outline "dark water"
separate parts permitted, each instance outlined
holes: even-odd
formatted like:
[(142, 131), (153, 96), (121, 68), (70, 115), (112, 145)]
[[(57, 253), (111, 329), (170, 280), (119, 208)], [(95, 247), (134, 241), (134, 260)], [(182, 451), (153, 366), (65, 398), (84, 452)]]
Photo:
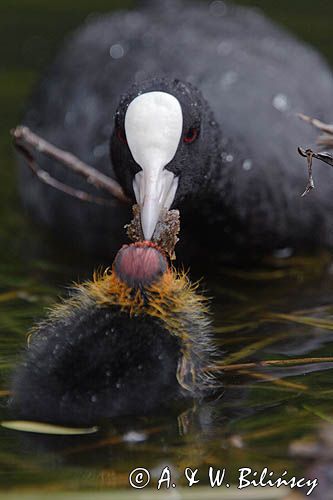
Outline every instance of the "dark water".
[[(173, 468), (176, 477), (186, 466), (199, 467), (204, 485), (208, 466), (227, 467), (229, 483), (236, 483), (239, 467), (247, 466), (259, 471), (266, 466), (278, 474), (288, 469), (288, 476), (318, 477), (324, 492), (322, 498), (333, 498), (331, 467), (333, 455), (332, 435), (333, 431), (333, 362), (300, 362), (291, 365), (244, 367), (225, 374), (225, 395), (216, 403), (177, 409), (171, 414), (142, 419), (114, 421), (96, 436), (69, 438), (36, 438), (0, 428), (0, 488), (29, 492), (63, 491), (104, 490), (118, 489), (128, 485), (128, 474), (131, 469), (142, 466), (158, 472), (167, 464)], [(5, 418), (7, 378), (25, 339), (26, 330), (61, 293), (66, 283), (90, 273), (92, 269), (55, 249), (50, 253), (50, 240), (25, 217), (19, 205), (15, 180), (15, 165), (8, 132), (11, 127), (18, 123), (23, 104), (41, 70), (52, 57), (65, 34), (84, 20), (91, 10), (100, 11), (133, 3), (101, 0), (79, 2), (34, 0), (1, 0), (0, 11), (0, 242), (0, 338), (1, 418)], [(271, 259), (256, 269), (248, 270), (226, 268), (206, 278), (205, 284), (214, 298), (213, 303), (217, 340), (225, 349), (225, 364), (327, 357), (333, 356), (333, 316), (332, 295), (333, 269), (329, 255), (305, 258)], [(263, 1), (243, 1), (244, 4), (257, 5), (306, 40), (315, 44), (333, 64), (332, 24), (333, 4), (327, 1)], [(207, 490), (208, 498), (228, 498), (224, 490)], [(239, 493), (239, 498), (266, 498), (261, 491), (250, 497), (245, 490)], [(178, 488), (171, 498), (183, 498)], [(274, 498), (287, 498), (280, 489)], [(330, 480), (332, 490), (324, 490)], [(305, 444), (300, 452), (299, 439)], [(183, 478), (176, 482), (185, 485)], [(66, 498), (75, 498), (72, 492)], [(127, 433), (136, 430), (137, 435)]]

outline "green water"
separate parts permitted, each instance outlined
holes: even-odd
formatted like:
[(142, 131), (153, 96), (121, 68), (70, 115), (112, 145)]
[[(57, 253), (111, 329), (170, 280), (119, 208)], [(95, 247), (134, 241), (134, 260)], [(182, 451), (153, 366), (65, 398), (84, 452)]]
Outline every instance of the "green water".
[[(90, 437), (32, 439), (17, 432), (0, 429), (0, 489), (30, 493), (34, 499), (37, 491), (44, 492), (98, 490), (106, 490), (111, 498), (114, 490), (128, 486), (128, 471), (140, 466), (159, 471), (168, 463), (180, 477), (185, 466), (200, 467), (203, 485), (208, 466), (226, 467), (230, 483), (236, 482), (239, 467), (249, 466), (259, 471), (266, 465), (278, 474), (286, 470), (301, 477), (312, 477), (320, 471), (322, 486), (331, 464), (323, 458), (330, 434), (333, 421), (333, 362), (301, 364), (292, 367), (248, 368), (225, 375), (225, 395), (217, 402), (198, 407), (177, 409), (171, 414), (139, 419), (125, 419), (113, 422), (98, 434)], [(10, 371), (25, 340), (26, 330), (61, 293), (67, 283), (91, 272), (82, 262), (73, 264), (73, 257), (55, 249), (50, 253), (50, 241), (24, 215), (20, 207), (15, 183), (15, 165), (8, 130), (18, 123), (24, 102), (42, 69), (53, 56), (66, 33), (83, 21), (90, 11), (103, 11), (132, 2), (96, 0), (92, 3), (85, 0), (79, 2), (34, 0), (1, 0), (0, 9), (0, 333), (0, 390), (5, 392)], [(330, 256), (324, 255), (315, 258), (293, 258), (267, 261), (262, 268), (249, 271), (223, 268), (213, 277), (207, 276), (205, 284), (214, 298), (213, 303), (217, 340), (225, 349), (225, 361), (229, 363), (333, 356), (332, 266)], [(306, 40), (316, 45), (333, 64), (331, 24), (333, 4), (325, 1), (263, 1), (241, 3), (257, 5)], [(323, 454), (310, 453), (310, 458), (291, 454), (297, 440), (319, 442)], [(145, 440), (139, 443), (128, 443), (122, 437), (132, 430), (145, 434)], [(6, 395), (1, 391), (0, 419), (6, 416)], [(226, 488), (215, 493), (215, 498), (225, 498)], [(244, 490), (238, 498), (249, 498)], [(186, 484), (182, 476), (176, 483)]]

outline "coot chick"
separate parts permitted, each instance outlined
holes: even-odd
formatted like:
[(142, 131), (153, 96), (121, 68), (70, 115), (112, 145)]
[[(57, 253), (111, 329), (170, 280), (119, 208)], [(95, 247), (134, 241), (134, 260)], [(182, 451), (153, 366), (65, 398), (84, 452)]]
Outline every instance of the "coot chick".
[(154, 243), (142, 242), (125, 246), (118, 252), (111, 271), (94, 275), (94, 280), (75, 286), (71, 297), (51, 309), (47, 318), (36, 326), (30, 335), (24, 358), (13, 377), (11, 407), (17, 418), (70, 425), (82, 425), (93, 424), (101, 419), (126, 415), (144, 414), (182, 397), (202, 398), (216, 384), (206, 368), (213, 363), (215, 349), (212, 341), (206, 299), (196, 292), (196, 287), (190, 283), (186, 275), (170, 268), (162, 251)]
[[(296, 117), (294, 112), (301, 111), (329, 122), (333, 115), (333, 84), (331, 71), (319, 55), (254, 10), (218, 2), (207, 3), (168, 0), (151, 2), (135, 11), (124, 11), (91, 19), (68, 40), (36, 91), (23, 122), (35, 132), (109, 175), (118, 177), (126, 193), (141, 205), (142, 221), (146, 239), (150, 238), (161, 208), (181, 208), (183, 233), (181, 243), (187, 250), (199, 247), (198, 242), (213, 243), (214, 247), (247, 253), (268, 252), (287, 247), (304, 250), (333, 243), (331, 224), (333, 209), (329, 169), (318, 169), (318, 190), (305, 200), (300, 198), (303, 189), (305, 168), (295, 150), (298, 144), (309, 145), (313, 139), (310, 129)], [(21, 191), (25, 204), (32, 213), (66, 238), (95, 253), (116, 250), (122, 240), (122, 228), (129, 216), (128, 209), (119, 203), (110, 208), (83, 204), (38, 182), (25, 166), (21, 170)], [(86, 188), (85, 183), (45, 158), (39, 158), (41, 166), (60, 179), (79, 188)], [(112, 167), (108, 159), (109, 142), (112, 134)]]

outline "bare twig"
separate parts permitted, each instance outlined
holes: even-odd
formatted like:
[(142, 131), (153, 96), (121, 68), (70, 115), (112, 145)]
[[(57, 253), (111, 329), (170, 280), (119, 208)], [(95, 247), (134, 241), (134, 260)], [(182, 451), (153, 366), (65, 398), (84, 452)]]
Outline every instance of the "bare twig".
[(119, 200), (126, 203), (130, 203), (129, 199), (124, 193), (118, 182), (105, 175), (94, 168), (86, 164), (72, 154), (56, 147), (32, 132), (28, 127), (19, 126), (11, 131), (14, 141), (15, 146), (27, 160), (30, 167), (40, 180), (53, 187), (82, 200), (105, 204), (109, 201), (102, 198), (95, 197), (85, 192), (77, 190), (53, 178), (44, 170), (40, 169), (28, 147), (30, 147), (61, 163), (63, 166), (84, 177), (88, 183), (92, 184), (96, 187), (104, 190)]
[(320, 153), (315, 152), (310, 149), (305, 150), (299, 146), (298, 150), (299, 154), (304, 157), (308, 157), (308, 155), (311, 155), (313, 159), (314, 158), (318, 159), (328, 164), (333, 167), (333, 155), (329, 153), (325, 152), (318, 152)]
[(35, 161), (29, 150), (24, 147), (24, 146), (16, 144), (15, 147), (25, 158), (30, 169), (37, 177), (40, 180), (46, 184), (68, 195), (78, 199), (82, 201), (91, 202), (102, 205), (111, 205), (113, 204), (112, 200), (109, 200), (91, 195), (88, 193), (81, 190), (77, 190), (59, 181), (53, 177), (46, 171), (40, 168)]
[(326, 133), (330, 135), (333, 135), (333, 125), (331, 124), (327, 124), (317, 119), (313, 118), (301, 113), (298, 113), (297, 116), (302, 120), (313, 125), (313, 126), (321, 131)]
[[(315, 152), (310, 149), (304, 149), (299, 146), (298, 151), (300, 155), (307, 158), (308, 166), (308, 182), (305, 190), (302, 195), (303, 197), (310, 192), (314, 187), (314, 182), (312, 172), (312, 163), (313, 157), (333, 167), (333, 155), (329, 153), (325, 152)], [(324, 133), (317, 138), (317, 145), (324, 147), (333, 148), (333, 125), (324, 123), (317, 119), (315, 119), (301, 113), (297, 114), (300, 119), (312, 125), (317, 129)]]
[(326, 152), (322, 152), (318, 153), (310, 149), (303, 150), (305, 149), (298, 147), (298, 151), (300, 155), (307, 158), (308, 166), (308, 180), (307, 185), (305, 190), (301, 196), (305, 196), (307, 194), (314, 188), (314, 184), (312, 172), (312, 163), (313, 157), (333, 167), (333, 155)]
[(317, 143), (318, 145), (326, 148), (333, 149), (333, 135), (325, 134), (321, 134), (317, 139)]
[(312, 168), (313, 152), (311, 149), (303, 150), (303, 149), (299, 147), (298, 150), (299, 154), (306, 157), (307, 158), (308, 174), (308, 181), (305, 190), (302, 194), (301, 197), (303, 197), (309, 193), (315, 187), (312, 172)]

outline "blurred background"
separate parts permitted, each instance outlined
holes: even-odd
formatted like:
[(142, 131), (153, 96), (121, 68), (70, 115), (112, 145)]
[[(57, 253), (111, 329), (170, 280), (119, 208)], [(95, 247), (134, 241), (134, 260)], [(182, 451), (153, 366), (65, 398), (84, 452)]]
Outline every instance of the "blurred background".
[[(305, 368), (300, 367), (257, 374), (257, 378), (245, 374), (227, 379), (226, 389), (229, 394), (213, 412), (220, 416), (212, 418), (212, 408), (202, 408), (199, 413), (199, 428), (184, 436), (179, 431), (179, 417), (178, 412), (162, 419), (113, 424), (106, 431), (106, 437), (66, 443), (60, 441), (32, 442), (4, 429), (0, 430), (0, 489), (37, 488), (43, 491), (69, 489), (122, 487), (127, 485), (127, 472), (135, 466), (146, 464), (154, 468), (165, 462), (178, 465), (214, 464), (235, 469), (239, 466), (262, 466), (303, 474), (314, 470), (322, 475), (323, 484), (333, 484), (326, 478), (332, 463), (332, 446), (326, 454), (330, 459), (291, 453), (300, 438), (312, 442), (327, 441), (321, 425), (333, 422), (332, 407), (332, 363)], [(26, 331), (63, 290), (66, 283), (91, 273), (91, 266), (84, 268), (84, 258), (77, 261), (50, 243), (49, 237), (35, 227), (21, 209), (16, 188), (15, 161), (9, 130), (20, 122), (26, 101), (42, 71), (52, 59), (68, 34), (94, 13), (135, 6), (136, 1), (114, 0), (1, 0), (0, 5), (0, 385), (1, 419), (6, 416), (6, 402), (9, 373), (25, 340)], [(333, 354), (332, 270), (330, 257), (324, 256), (318, 260), (292, 260), (271, 264), (264, 270), (233, 273), (223, 269), (215, 279), (207, 278), (207, 286), (214, 299), (216, 331), (232, 362), (288, 356), (328, 356)], [(318, 49), (333, 66), (332, 24), (333, 2), (329, 0), (243, 0), (238, 3), (262, 9), (266, 14)], [(123, 442), (121, 436), (133, 426), (144, 433), (148, 441), (138, 447)], [(200, 434), (203, 423), (209, 428), (209, 434)], [(290, 315), (281, 319), (277, 315), (286, 312)], [(261, 318), (272, 318), (264, 324)]]

